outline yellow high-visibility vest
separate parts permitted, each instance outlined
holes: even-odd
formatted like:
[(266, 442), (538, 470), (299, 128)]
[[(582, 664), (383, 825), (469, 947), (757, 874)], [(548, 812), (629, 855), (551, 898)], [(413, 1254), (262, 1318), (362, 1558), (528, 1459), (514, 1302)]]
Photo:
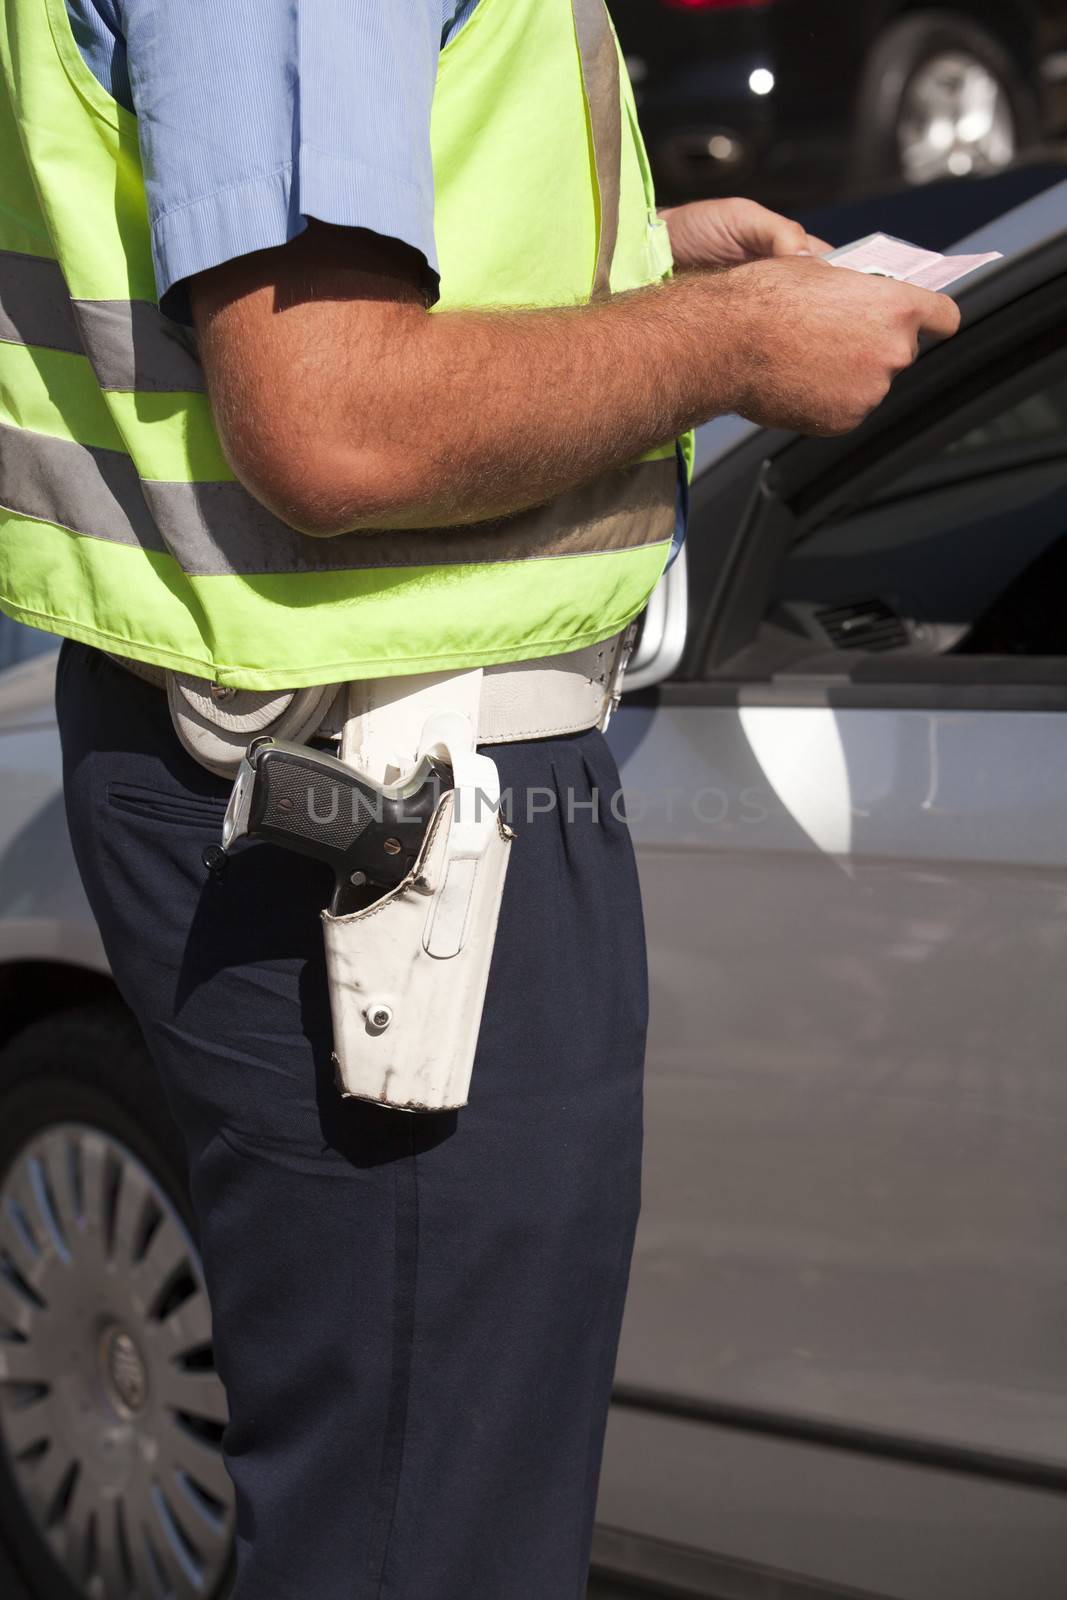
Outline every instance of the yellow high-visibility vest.
[[(111, 97), (85, 64), (70, 29), (65, 0), (7, 0), (0, 51), (0, 607), (15, 618), (121, 654), (239, 687), (273, 689), (521, 660), (579, 648), (615, 633), (643, 607), (664, 566), (674, 528), (677, 462), (674, 442), (541, 508), (469, 529), (349, 533), (332, 539), (310, 539), (272, 516), (237, 482), (222, 453), (193, 343), (157, 310), (136, 119)], [(481, 0), (470, 21), (442, 50), (431, 117), (442, 307), (566, 306), (655, 281), (671, 270), (665, 227), (659, 222), (629, 86), (603, 0)]]

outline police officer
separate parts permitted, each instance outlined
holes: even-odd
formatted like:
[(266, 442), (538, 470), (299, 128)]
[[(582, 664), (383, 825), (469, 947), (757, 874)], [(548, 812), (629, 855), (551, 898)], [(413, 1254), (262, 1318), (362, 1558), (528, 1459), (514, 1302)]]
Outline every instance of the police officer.
[[(956, 308), (941, 296), (829, 269), (800, 227), (743, 201), (657, 213), (631, 97), (602, 0), (216, 0), (210, 8), (147, 0), (8, 0), (0, 100), (0, 602), (11, 615), (66, 636), (57, 682), (71, 837), (120, 990), (140, 1022), (184, 1135), (231, 1417), (224, 1444), (236, 1491), (239, 1600), (578, 1600), (584, 1587), (601, 1445), (637, 1206), (646, 982), (638, 894), (625, 826), (583, 804), (618, 778), (598, 730), (620, 633), (647, 600), (677, 536), (685, 430), (717, 412), (828, 434), (857, 425), (914, 357), (918, 335), (954, 332)], [(331, 887), (315, 867), (266, 844), (239, 851), (222, 877), (204, 870), (229, 788), (176, 736), (159, 676), (180, 690), (262, 695), (490, 666), (506, 684), (486, 728), (517, 827), (468, 1108), (456, 1115), (409, 1117), (337, 1096), (318, 915)], [(528, 789), (555, 796), (554, 811), (523, 807)]]

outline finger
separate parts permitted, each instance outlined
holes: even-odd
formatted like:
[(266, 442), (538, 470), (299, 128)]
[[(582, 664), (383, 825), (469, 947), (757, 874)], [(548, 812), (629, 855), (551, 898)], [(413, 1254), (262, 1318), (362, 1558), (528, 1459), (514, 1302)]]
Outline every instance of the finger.
[(784, 257), (809, 254), (813, 253), (807, 232), (800, 223), (767, 212), (767, 220), (763, 226), (769, 235), (770, 251), (775, 257)]
[(820, 256), (831, 254), (836, 247), (815, 235), (807, 234), (807, 249), (809, 253)]
[(946, 339), (952, 337), (958, 332), (961, 321), (961, 312), (956, 302), (944, 293), (922, 290), (921, 319), (921, 330), (935, 338)]
[(746, 199), (736, 199), (723, 203), (721, 214), (729, 231), (738, 244), (750, 257), (759, 258), (790, 256), (805, 253), (807, 245), (807, 234), (802, 225), (754, 201)]

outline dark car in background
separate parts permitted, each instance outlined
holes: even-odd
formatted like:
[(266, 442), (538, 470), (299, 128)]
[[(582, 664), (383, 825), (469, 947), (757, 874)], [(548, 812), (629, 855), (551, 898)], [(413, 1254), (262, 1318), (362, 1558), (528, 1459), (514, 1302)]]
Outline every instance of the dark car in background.
[(1019, 156), (1067, 132), (1067, 0), (956, 0), (930, 7), (904, 0), (613, 0), (612, 11), (627, 59), (661, 197), (665, 202), (739, 191), (778, 205), (810, 204), (891, 186), (997, 172), (1013, 164)]

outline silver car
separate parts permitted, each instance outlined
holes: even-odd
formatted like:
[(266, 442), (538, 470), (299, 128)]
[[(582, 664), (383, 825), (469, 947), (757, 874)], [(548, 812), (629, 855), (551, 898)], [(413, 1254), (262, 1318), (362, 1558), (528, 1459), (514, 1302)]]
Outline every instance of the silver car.
[[(1008, 254), (961, 286), (965, 332), (921, 361), (864, 429), (840, 441), (800, 440), (727, 419), (702, 430), (689, 542), (650, 605), (624, 703), (611, 729), (641, 863), (652, 972), (645, 1201), (604, 1472), (595, 1560), (608, 1585), (733, 1600), (1061, 1600), (1067, 1581), (1067, 1072), (1067, 740), (1067, 184), (1003, 219), (967, 247)], [(9, 667), (0, 680), (0, 1029), (0, 1539), (12, 1569), (1, 1592), (41, 1600), (212, 1600), (228, 1580), (233, 1512), (220, 1447), (226, 1405), (212, 1366), (208, 1311), (174, 1134), (158, 1106), (142, 1044), (112, 985), (65, 839), (48, 653)]]

